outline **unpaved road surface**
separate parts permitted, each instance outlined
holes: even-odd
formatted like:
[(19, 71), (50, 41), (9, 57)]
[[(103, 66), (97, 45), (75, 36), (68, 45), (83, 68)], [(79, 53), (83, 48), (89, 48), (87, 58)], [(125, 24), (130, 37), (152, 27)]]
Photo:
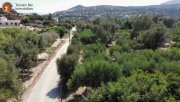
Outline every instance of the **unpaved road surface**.
[[(56, 54), (55, 56), (50, 62), (42, 74), (40, 78), (33, 88), (32, 89), (28, 97), (23, 101), (26, 102), (56, 102), (58, 101), (60, 97), (59, 98), (60, 94), (60, 89), (58, 88), (59, 76), (57, 72), (56, 60), (59, 58), (61, 58), (67, 51), (67, 49), (70, 43), (69, 44), (69, 39), (65, 39), (65, 42)], [(71, 36), (74, 30), (75, 32), (76, 28), (74, 28), (76, 27), (72, 28), (71, 32)], [(71, 37), (72, 39), (72, 36)]]

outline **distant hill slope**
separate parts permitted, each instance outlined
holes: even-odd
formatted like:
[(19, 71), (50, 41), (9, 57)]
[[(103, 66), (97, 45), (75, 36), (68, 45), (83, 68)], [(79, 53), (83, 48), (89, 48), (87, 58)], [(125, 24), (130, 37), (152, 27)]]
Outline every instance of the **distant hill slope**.
[(180, 4), (174, 4), (172, 5), (163, 5), (145, 6), (131, 6), (127, 7), (117, 6), (106, 5), (96, 6), (86, 7), (79, 5), (70, 9), (63, 11), (59, 11), (54, 13), (53, 16), (56, 17), (65, 16), (63, 17), (68, 17), (73, 18), (71, 17), (79, 18), (83, 18), (100, 17), (125, 17), (141, 15), (153, 15), (164, 16), (168, 16), (180, 18)]
[(81, 5), (77, 5), (77, 6), (70, 8), (69, 11), (78, 10), (82, 10), (84, 7), (85, 9), (85, 7)]
[(161, 4), (163, 5), (169, 5), (176, 4), (180, 4), (180, 0), (170, 0), (164, 3)]

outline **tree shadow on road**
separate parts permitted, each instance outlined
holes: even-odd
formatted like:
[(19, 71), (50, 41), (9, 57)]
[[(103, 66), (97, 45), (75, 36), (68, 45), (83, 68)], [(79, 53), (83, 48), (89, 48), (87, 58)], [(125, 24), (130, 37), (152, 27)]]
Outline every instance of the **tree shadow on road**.
[(50, 90), (46, 95), (50, 98), (55, 99), (60, 98), (60, 89), (57, 85), (57, 87)]

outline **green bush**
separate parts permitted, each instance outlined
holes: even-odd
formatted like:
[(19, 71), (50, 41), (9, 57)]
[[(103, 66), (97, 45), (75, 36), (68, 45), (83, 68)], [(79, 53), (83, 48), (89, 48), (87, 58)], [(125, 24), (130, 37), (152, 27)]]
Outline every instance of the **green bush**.
[(37, 65), (37, 61), (38, 61), (37, 57), (38, 51), (37, 53), (37, 49), (32, 49), (34, 48), (30, 49), (25, 49), (21, 52), (20, 56), (17, 57), (20, 59), (17, 60), (16, 58), (17, 63), (16, 64), (17, 67), (22, 69), (22, 71), (26, 70), (26, 69), (30, 70), (29, 69)]
[(135, 18), (132, 23), (133, 29), (138, 31), (141, 30), (146, 30), (150, 29), (151, 25), (152, 27), (153, 22), (152, 18), (148, 16), (141, 16), (136, 18)]
[(156, 26), (148, 31), (144, 34), (141, 36), (141, 42), (144, 46), (144, 48), (147, 48), (155, 50), (156, 49), (161, 46), (162, 46), (165, 41), (165, 29), (159, 25), (159, 26), (160, 27)]
[(180, 74), (180, 65), (179, 61), (163, 61), (165, 62), (161, 62), (160, 66), (159, 66), (156, 68), (162, 71), (162, 72), (167, 73), (171, 72)]
[(62, 85), (64, 92), (67, 88), (66, 84), (68, 80), (69, 80), (71, 75), (75, 69), (76, 63), (77, 65), (77, 59), (78, 61), (77, 57), (78, 56), (74, 54), (72, 55), (67, 55), (63, 56), (60, 60), (59, 58), (56, 63), (57, 63), (58, 70), (59, 76), (60, 74), (60, 78), (61, 80), (60, 85)]
[(85, 48), (85, 50), (90, 50), (94, 52), (95, 53), (100, 53), (104, 51), (105, 51), (105, 46), (103, 44), (99, 43), (94, 43), (96, 44), (87, 45)]
[(178, 42), (174, 44), (173, 43), (172, 47), (180, 48), (180, 42)]
[(121, 70), (118, 64), (114, 63), (112, 63), (102, 60), (96, 60), (89, 62), (85, 63), (82, 65), (80, 65), (76, 67), (74, 72), (73, 75), (72, 75), (70, 80), (68, 80), (68, 84), (67, 84), (70, 89), (75, 89), (81, 86), (82, 86), (86, 85), (84, 86), (96, 87), (100, 86), (101, 81), (102, 82), (106, 83), (110, 81), (116, 81), (119, 76), (121, 76)]
[(173, 27), (175, 28), (168, 29), (168, 37), (169, 35), (171, 39), (176, 42), (180, 42), (180, 27)]
[(105, 59), (105, 52), (106, 50), (105, 45), (104, 45), (100, 43), (96, 43), (94, 44), (90, 44), (85, 46), (83, 52), (83, 57), (85, 61), (91, 60), (92, 58), (92, 60), (95, 59)]
[(10, 42), (5, 46), (4, 51), (5, 53), (11, 55), (9, 54), (14, 54), (14, 55), (16, 58), (14, 62), (15, 62), (16, 67), (21, 68), (23, 72), (25, 70), (23, 69), (28, 69), (33, 67), (33, 66), (37, 64), (37, 56), (38, 52), (39, 52), (43, 49), (44, 49), (42, 45), (41, 47), (40, 41), (41, 43), (40, 39), (41, 40), (39, 36), (35, 34), (29, 33), (27, 31), (27, 35), (26, 33), (21, 35), (18, 35), (15, 39)]
[(50, 20), (43, 20), (43, 25), (46, 26), (52, 27), (53, 26), (53, 22)]
[(168, 84), (169, 82), (168, 91), (172, 96), (173, 97), (177, 100), (180, 100), (180, 78), (179, 74), (174, 73), (170, 72), (172, 73), (169, 73), (166, 75), (167, 79)]
[(144, 50), (137, 52), (126, 53), (116, 54), (116, 56), (114, 56), (117, 63), (118, 62), (120, 64), (123, 69), (123, 73), (126, 77), (127, 76), (131, 75), (133, 70), (141, 69), (141, 70), (150, 72), (151, 73), (155, 71), (155, 70), (159, 70), (165, 73), (171, 72), (178, 73), (179, 73), (180, 66), (178, 62), (179, 62), (180, 58), (180, 54), (178, 49), (172, 49), (170, 50), (165, 51), (159, 50), (154, 51), (152, 50)]
[(160, 54), (161, 54), (161, 56), (165, 58), (169, 61), (179, 61), (180, 59), (180, 50), (177, 48), (173, 48), (167, 51), (162, 52), (162, 50)]
[(121, 66), (123, 70), (123, 74), (126, 76), (127, 76), (131, 75), (133, 70), (141, 69), (141, 70), (150, 72), (154, 72), (155, 64), (156, 64), (155, 60), (151, 59), (149, 59), (145, 56), (142, 54), (138, 54), (130, 53), (132, 54), (125, 53), (121, 55), (117, 58), (117, 61)]
[[(0, 94), (0, 102), (6, 102), (8, 99), (13, 98), (17, 98), (17, 97), (20, 93), (22, 86), (22, 85), (19, 80), (25, 81), (23, 80), (28, 77), (29, 77), (29, 69), (36, 65), (37, 63), (37, 54), (42, 52), (46, 49), (45, 48), (50, 46), (50, 43), (52, 43), (52, 41), (49, 42), (47, 39), (51, 39), (51, 35), (47, 37), (47, 36), (42, 35), (38, 35), (38, 33), (26, 30), (20, 29), (9, 28), (7, 29), (0, 29)], [(25, 74), (23, 73), (26, 72)]]
[(46, 32), (50, 33), (54, 33), (58, 34), (58, 35), (61, 39), (66, 33), (67, 35), (68, 31), (64, 26), (57, 26), (49, 28), (48, 28)]
[(110, 55), (114, 56), (115, 53), (120, 53), (127, 52), (131, 52), (131, 50), (132, 50), (130, 45), (128, 44), (130, 43), (125, 43), (121, 45), (116, 45), (111, 47), (110, 50)]
[(75, 45), (73, 44), (79, 44), (80, 40), (80, 36), (79, 33), (75, 32), (75, 33), (71, 42), (71, 44)]
[(20, 94), (22, 86), (21, 85), (20, 81), (18, 79), (18, 73), (14, 66), (13, 66), (12, 62), (8, 62), (1, 58), (0, 59), (0, 102), (8, 102), (6, 101), (10, 98), (18, 98), (16, 97)]
[(144, 30), (149, 30), (151, 27), (153, 23), (153, 21), (151, 17), (147, 16), (141, 16), (136, 18), (135, 18), (132, 23), (133, 29), (130, 35), (130, 38), (133, 39), (138, 37), (138, 35), (139, 31)]
[(57, 28), (58, 30), (59, 37), (62, 38), (67, 32), (66, 28), (64, 27), (61, 27)]
[(162, 20), (164, 21), (163, 22), (166, 27), (170, 28), (174, 26), (175, 22), (175, 20), (171, 18), (166, 18)]
[(109, 44), (112, 43), (114, 37), (115, 37), (117, 29), (118, 29), (118, 27), (114, 21), (109, 22), (107, 21), (96, 20), (94, 23), (96, 24), (92, 26), (92, 31), (95, 36), (96, 39), (101, 42), (105, 44)]
[(56, 39), (60, 38), (59, 37), (57, 33), (53, 33), (45, 32), (46, 33), (41, 33), (40, 36), (41, 36), (43, 40), (41, 41), (44, 41), (45, 44), (44, 44), (47, 48), (47, 46), (51, 46), (56, 40)]
[(159, 72), (157, 72), (153, 74), (145, 73), (141, 71), (137, 71), (139, 72), (133, 72), (133, 75), (128, 77), (122, 77), (116, 82), (111, 82), (107, 84), (109, 85), (103, 85), (99, 88), (96, 90), (90, 91), (86, 98), (85, 97), (85, 101), (90, 102), (131, 102), (141, 102), (139, 101), (146, 102), (144, 101), (153, 102), (158, 102), (171, 100), (175, 100), (175, 98), (170, 95), (172, 94), (167, 94), (168, 90), (168, 85), (169, 85), (166, 79), (166, 76), (163, 74)]
[(78, 50), (77, 46), (71, 44), (68, 48), (67, 51), (68, 56), (70, 54), (75, 54), (73, 53), (78, 54), (79, 54), (79, 48)]
[(92, 29), (85, 29), (81, 32), (80, 37), (81, 35), (81, 40), (83, 44), (87, 44), (94, 43), (96, 39), (95, 39), (94, 35), (91, 30)]

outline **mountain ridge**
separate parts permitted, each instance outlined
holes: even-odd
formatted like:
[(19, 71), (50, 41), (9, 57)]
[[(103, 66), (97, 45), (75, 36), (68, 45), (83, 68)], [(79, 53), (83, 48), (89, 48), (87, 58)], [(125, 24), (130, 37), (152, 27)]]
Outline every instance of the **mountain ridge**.
[(78, 10), (79, 8), (79, 10), (83, 8), (84, 8), (86, 7), (82, 5), (79, 5), (75, 6), (69, 9), (67, 9), (67, 11)]
[(142, 6), (119, 6), (107, 5), (91, 6), (87, 7), (80, 5), (78, 5), (67, 10), (61, 11), (60, 11), (53, 13), (53, 16), (58, 17), (62, 16), (66, 17), (75, 18), (84, 18), (101, 17), (126, 17), (142, 15), (153, 15), (164, 16), (168, 16), (180, 18), (180, 4), (173, 4), (171, 5), (160, 5)]
[(180, 0), (170, 0), (161, 4), (162, 5), (169, 5), (176, 4), (180, 4)]

